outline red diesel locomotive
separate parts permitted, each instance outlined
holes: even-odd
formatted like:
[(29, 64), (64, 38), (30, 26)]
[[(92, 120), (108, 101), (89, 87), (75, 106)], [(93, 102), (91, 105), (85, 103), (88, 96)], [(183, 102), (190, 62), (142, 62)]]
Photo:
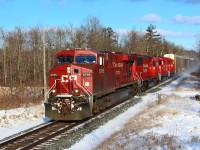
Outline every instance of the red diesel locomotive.
[(89, 49), (74, 49), (72, 50), (64, 50), (56, 54), (57, 61), (55, 67), (50, 70), (49, 84), (50, 88), (48, 95), (48, 100), (45, 104), (45, 116), (46, 116), (54, 120), (80, 120), (100, 111), (127, 98), (132, 97), (138, 93), (157, 83), (163, 79), (170, 77), (174, 72), (174, 62), (172, 59), (163, 57), (153, 57), (136, 54), (129, 55), (124, 53), (112, 52), (96, 51)]

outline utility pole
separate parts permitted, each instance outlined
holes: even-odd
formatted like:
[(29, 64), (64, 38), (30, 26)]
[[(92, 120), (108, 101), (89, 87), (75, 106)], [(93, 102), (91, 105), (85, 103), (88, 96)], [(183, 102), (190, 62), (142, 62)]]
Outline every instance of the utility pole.
[(47, 32), (43, 31), (42, 36), (42, 41), (43, 45), (42, 43), (43, 47), (42, 45), (43, 49), (43, 73), (44, 87), (44, 101), (48, 100), (47, 99), (47, 94), (46, 96), (47, 91), (47, 87), (46, 72), (46, 52), (45, 43), (46, 45), (45, 38), (45, 33)]

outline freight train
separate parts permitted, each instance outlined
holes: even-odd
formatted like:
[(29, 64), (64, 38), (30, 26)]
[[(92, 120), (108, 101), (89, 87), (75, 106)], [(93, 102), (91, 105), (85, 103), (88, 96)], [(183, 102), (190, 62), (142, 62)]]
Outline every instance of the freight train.
[(146, 90), (150, 87), (172, 76), (177, 73), (176, 69), (179, 68), (178, 71), (183, 69), (176, 66), (178, 61), (172, 55), (163, 57), (153, 56), (152, 57), (138, 54), (127, 54), (118, 52), (98, 51), (87, 49), (73, 49), (69, 50), (64, 50), (56, 54), (56, 60), (55, 67), (49, 71), (49, 85), (50, 89), (48, 93), (48, 99), (45, 103), (45, 116), (46, 116), (54, 120), (81, 120), (90, 116), (125, 99), (132, 97), (138, 93)]

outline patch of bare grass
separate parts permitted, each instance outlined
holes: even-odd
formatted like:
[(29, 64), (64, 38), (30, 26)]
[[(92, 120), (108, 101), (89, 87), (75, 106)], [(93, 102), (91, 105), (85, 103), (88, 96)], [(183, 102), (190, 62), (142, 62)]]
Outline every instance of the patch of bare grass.
[(16, 108), (23, 107), (27, 107), (32, 105), (41, 103), (43, 99), (43, 95), (42, 94), (41, 89), (32, 88), (28, 87), (30, 88), (25, 88), (21, 89), (17, 88), (1, 88), (0, 93), (0, 110), (6, 110)]
[(200, 136), (196, 135), (197, 136), (192, 136), (190, 141), (195, 143), (197, 143), (195, 142), (200, 143)]
[[(162, 95), (158, 95), (158, 97), (156, 101), (150, 102), (148, 103), (147, 108), (142, 111), (133, 117), (125, 126), (121, 131), (115, 133), (108, 139), (101, 144), (101, 146), (97, 149), (150, 149), (160, 147), (166, 149), (181, 149), (181, 145), (177, 143), (174, 136), (166, 134), (164, 135), (157, 135), (153, 133), (149, 133), (145, 136), (141, 136), (142, 131), (154, 128), (155, 127), (160, 127), (163, 125), (159, 122), (160, 118), (161, 118), (167, 115), (169, 116), (171, 115), (173, 116), (179, 114), (179, 111), (173, 109), (169, 109), (165, 107), (162, 106), (164, 106), (171, 102), (171, 100), (177, 99), (179, 98), (175, 95), (167, 96)], [(155, 108), (158, 107), (160, 108)]]
[[(167, 115), (169, 116), (171, 115), (173, 116), (179, 114), (179, 111), (177, 110), (164, 107), (160, 107), (161, 105), (164, 106), (168, 103), (170, 103), (171, 99), (177, 99), (179, 98), (175, 95), (174, 95), (166, 97), (158, 96), (158, 99), (155, 101), (148, 103), (147, 108), (142, 111), (136, 115), (126, 124), (124, 129), (126, 130), (127, 128), (129, 131), (130, 132), (135, 132), (139, 133), (143, 130), (145, 129), (149, 129), (154, 127), (163, 126), (159, 123), (159, 119)], [(128, 132), (122, 131), (126, 134)], [(160, 108), (157, 108), (158, 107)]]
[(132, 134), (124, 136), (123, 135), (119, 135), (117, 136), (112, 140), (105, 141), (102, 145), (97, 148), (97, 149), (104, 150), (123, 149), (123, 150), (142, 149), (182, 149), (182, 146), (176, 141), (176, 137), (173, 136), (168, 134), (160, 135), (159, 136), (152, 132), (142, 136), (136, 134), (134, 135)]

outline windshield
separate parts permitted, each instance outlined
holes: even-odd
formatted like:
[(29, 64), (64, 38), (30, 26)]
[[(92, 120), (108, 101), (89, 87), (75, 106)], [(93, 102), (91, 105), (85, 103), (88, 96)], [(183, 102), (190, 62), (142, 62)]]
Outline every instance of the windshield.
[(76, 58), (76, 62), (79, 63), (95, 63), (96, 61), (96, 57), (91, 55), (89, 56), (77, 56)]
[(58, 64), (67, 63), (72, 63), (73, 61), (73, 56), (61, 56), (59, 57), (58, 58)]

